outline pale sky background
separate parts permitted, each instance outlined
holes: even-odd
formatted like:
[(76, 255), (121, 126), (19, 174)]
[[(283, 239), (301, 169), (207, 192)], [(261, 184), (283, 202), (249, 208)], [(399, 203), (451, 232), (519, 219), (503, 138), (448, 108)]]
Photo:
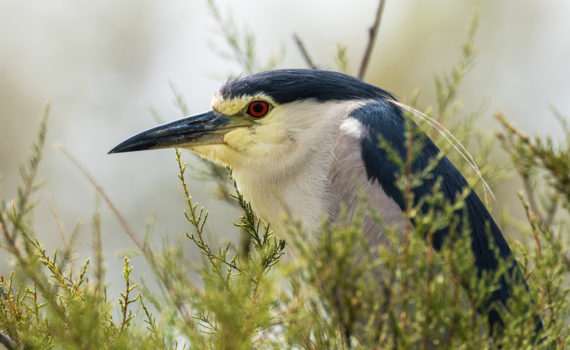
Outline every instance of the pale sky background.
[[(188, 228), (183, 217), (184, 206), (172, 150), (110, 155), (105, 153), (122, 140), (156, 124), (147, 108), (152, 105), (167, 122), (182, 116), (174, 106), (169, 80), (178, 86), (193, 114), (207, 109), (212, 95), (230, 74), (238, 74), (242, 71), (238, 64), (220, 58), (210, 47), (226, 48), (218, 27), (203, 1), (168, 0), (164, 1), (0, 0), (0, 175), (0, 196), (6, 200), (14, 199), (19, 164), (29, 152), (45, 102), (52, 100), (46, 150), (39, 177), (48, 181), (38, 194), (36, 221), (38, 238), (51, 250), (61, 245), (55, 221), (49, 210), (49, 197), (53, 196), (69, 232), (79, 219), (85, 219), (78, 243), (80, 261), (91, 255), (91, 217), (94, 206), (94, 189), (80, 173), (53, 145), (60, 144), (80, 160), (90, 170), (134, 228), (142, 233), (148, 215), (156, 214), (156, 236), (167, 234), (173, 243)], [(499, 108), (525, 132), (561, 136), (557, 121), (548, 110), (551, 104), (567, 116), (570, 112), (570, 2), (563, 0), (456, 1), (388, 0), (378, 38), (366, 80), (404, 98), (415, 88), (422, 88), (425, 103), (433, 102), (433, 77), (435, 73), (447, 72), (457, 59), (474, 12), (478, 10), (480, 23), (475, 42), (479, 52), (475, 67), (468, 76), (461, 91), (467, 110), (475, 108), (485, 99), (490, 103), (481, 124), (495, 131), (499, 126), (490, 116)], [(306, 67), (291, 38), (294, 32), (302, 37), (314, 60), (327, 69), (336, 69), (333, 58), (338, 43), (346, 46), (352, 71), (356, 73), (377, 5), (377, 0), (345, 1), (336, 0), (300, 1), (218, 1), (223, 16), (232, 18), (238, 27), (254, 33), (257, 39), (257, 51), (262, 62), (286, 48), (281, 67)], [(111, 291), (121, 288), (122, 251), (133, 246), (107, 208), (103, 205), (103, 239)], [(211, 192), (212, 184), (202, 181), (190, 181), (191, 192), (200, 203), (212, 211), (209, 225), (223, 237), (232, 237), (230, 217), (236, 217), (237, 212), (221, 206)], [(0, 274), (10, 270), (6, 259), (0, 254)], [(189, 241), (185, 241), (189, 254), (196, 253)], [(139, 260), (134, 269), (145, 270)]]

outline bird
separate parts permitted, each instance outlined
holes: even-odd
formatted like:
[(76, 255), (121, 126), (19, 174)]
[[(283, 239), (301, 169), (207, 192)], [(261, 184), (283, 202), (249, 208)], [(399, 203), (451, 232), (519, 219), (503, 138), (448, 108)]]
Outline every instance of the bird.
[[(414, 122), (407, 122), (402, 106), (389, 92), (351, 76), (332, 71), (312, 69), (278, 69), (230, 79), (214, 94), (209, 111), (155, 127), (129, 138), (108, 152), (116, 153), (175, 147), (188, 149), (207, 159), (229, 167), (240, 191), (258, 216), (278, 229), (284, 212), (301, 222), (305, 230), (317, 232), (323, 216), (333, 220), (339, 217), (342, 205), (352, 215), (364, 192), (368, 201), (378, 210), (387, 226), (404, 225), (402, 212), (406, 209), (406, 198), (396, 183), (404, 174), (385, 148), (378, 146), (381, 139), (404, 160), (408, 154), (406, 130), (413, 129), (415, 134), (423, 135)], [(464, 211), (476, 267), (480, 273), (497, 270), (500, 258), (509, 261), (508, 276), (502, 276), (489, 302), (499, 301), (505, 304), (512, 295), (512, 279), (527, 286), (505, 238), (484, 204), (459, 171), (428, 136), (424, 136), (420, 148), (411, 165), (414, 174), (425, 170), (430, 172), (421, 185), (411, 189), (413, 205), (420, 204), (421, 211), (428, 212), (429, 206), (421, 203), (422, 198), (432, 193), (435, 185), (447, 201), (452, 202), (468, 189), (464, 199)], [(369, 219), (364, 225), (364, 233), (370, 244), (385, 244), (388, 240), (377, 223)], [(439, 250), (449, 232), (449, 227), (442, 227), (433, 234), (433, 246)], [(491, 329), (504, 323), (498, 311), (493, 309), (486, 314)], [(544, 327), (538, 318), (536, 331)], [(437, 165), (429, 166), (436, 159)]]

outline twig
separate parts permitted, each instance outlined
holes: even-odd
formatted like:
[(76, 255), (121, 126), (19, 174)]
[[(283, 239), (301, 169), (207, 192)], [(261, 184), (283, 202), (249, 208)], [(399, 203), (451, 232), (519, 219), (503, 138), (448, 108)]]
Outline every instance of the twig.
[(84, 175), (100, 194), (107, 204), (113, 213), (119, 221), (119, 223), (135, 244), (136, 246), (144, 252), (148, 251), (147, 250), (134, 230), (130, 226), (122, 215), (118, 210), (110, 199), (103, 190), (101, 186), (97, 183), (90, 173), (81, 165), (77, 159), (76, 159), (62, 147), (56, 144), (55, 148), (64, 154)]
[[(247, 73), (250, 74), (260, 70), (255, 59), (255, 39), (250, 33), (246, 33), (242, 44), (240, 33), (232, 20), (223, 18), (221, 13), (214, 0), (207, 0), (207, 4), (215, 20), (218, 24), (222, 33), (222, 34), (231, 50), (233, 55), (233, 59), (239, 62)], [(227, 56), (229, 55), (222, 54), (222, 56)]]
[(304, 44), (299, 36), (295, 33), (294, 32), (293, 37), (293, 38), (300, 52), (308, 67), (312, 69), (318, 69), (318, 68), (314, 63), (311, 58)]
[(524, 207), (527, 218), (532, 228), (533, 234), (537, 247), (538, 253), (538, 257), (542, 260), (542, 251), (540, 242), (539, 238), (539, 234), (538, 230), (536, 226), (536, 222), (537, 218), (532, 208), (529, 204), (524, 198), (523, 192), (519, 191), (517, 194), (522, 203)]
[(125, 293), (120, 293), (121, 297), (119, 300), (122, 310), (122, 320), (120, 326), (120, 332), (124, 332), (123, 331), (125, 327), (135, 316), (128, 309), (129, 304), (133, 303), (139, 299), (140, 294), (135, 297), (134, 299), (130, 300), (130, 292), (134, 290), (137, 286), (137, 283), (131, 286), (130, 275), (132, 271), (133, 267), (129, 265), (129, 260), (126, 256), (124, 259), (125, 263), (125, 267), (123, 273), (126, 283), (126, 288)]
[(536, 216), (541, 224), (545, 223), (544, 217), (541, 212), (538, 206), (535, 195), (535, 192), (531, 185), (530, 180), (530, 178), (528, 174), (524, 174), (522, 177), (523, 181), (523, 185), (527, 194), (529, 204), (532, 211)]
[(18, 220), (25, 215), (28, 209), (28, 203), (31, 195), (37, 186), (35, 183), (38, 167), (43, 155), (43, 150), (45, 142), (47, 129), (47, 120), (50, 112), (51, 104), (49, 100), (46, 104), (44, 114), (41, 120), (37, 140), (32, 145), (32, 153), (25, 164), (20, 169), (23, 182), (23, 187), (18, 189), (17, 212), (18, 217), (16, 219)]
[(70, 250), (70, 246), (69, 241), (67, 238), (66, 230), (61, 217), (55, 203), (54, 197), (50, 197), (49, 200), (52, 213), (56, 221), (56, 223), (66, 250), (66, 251)]
[(5, 346), (8, 350), (11, 350), (16, 349), (16, 344), (6, 335), (4, 333), (0, 332), (0, 343)]
[(98, 292), (102, 291), (104, 282), (104, 277), (105, 269), (103, 263), (104, 257), (102, 245), (101, 220), (100, 208), (99, 201), (100, 203), (99, 196), (96, 196), (95, 209), (92, 218), (92, 242), (93, 252), (95, 256), (95, 274), (96, 282), (95, 287)]
[[(195, 227), (195, 231), (198, 237), (198, 239), (193, 238), (193, 235), (189, 235), (188, 237), (193, 240), (206, 255), (213, 267), (216, 267), (215, 256), (211, 251), (208, 245), (203, 238), (203, 232), (202, 230), (206, 219), (203, 220), (203, 212), (204, 208), (202, 207), (198, 216), (196, 214), (197, 203), (196, 205), (192, 202), (192, 198), (189, 193), (188, 187), (184, 177), (184, 173), (186, 169), (186, 163), (182, 164), (181, 157), (181, 153), (176, 147), (176, 159), (179, 170), (179, 174), (178, 176), (182, 185), (188, 209), (191, 215), (190, 217), (185, 210), (185, 215), (188, 221)], [(207, 218), (207, 211), (206, 216)]]
[(380, 0), (373, 25), (369, 29), (369, 38), (360, 66), (358, 74), (358, 78), (363, 79), (368, 65), (377, 35), (380, 24), (383, 11), (386, 0)]
[(552, 201), (552, 205), (548, 208), (547, 212), (547, 216), (545, 219), (544, 223), (546, 227), (550, 227), (552, 224), (554, 220), (556, 213), (558, 209), (559, 203), (560, 194), (559, 193), (555, 193), (554, 195), (554, 199)]
[[(567, 186), (559, 192), (564, 192), (569, 199), (570, 197), (566, 191), (568, 186), (570, 185), (570, 179), (567, 171), (561, 171), (557, 165), (559, 161), (563, 165), (567, 164), (566, 160), (567, 156), (561, 153), (549, 155), (548, 151), (545, 151), (544, 147), (540, 146), (540, 143), (533, 143), (530, 138), (521, 132), (506, 120), (504, 116), (500, 112), (496, 112), (494, 116), (508, 131), (511, 134), (517, 137), (520, 141), (525, 146), (539, 159), (543, 166), (550, 174), (554, 179), (560, 183), (560, 186)], [(555, 159), (551, 159), (552, 156)]]
[(16, 245), (14, 236), (9, 232), (7, 225), (4, 220), (3, 216), (4, 214), (1, 206), (0, 209), (0, 228), (6, 240), (10, 246), (9, 248), (16, 249), (17, 249), (17, 245)]

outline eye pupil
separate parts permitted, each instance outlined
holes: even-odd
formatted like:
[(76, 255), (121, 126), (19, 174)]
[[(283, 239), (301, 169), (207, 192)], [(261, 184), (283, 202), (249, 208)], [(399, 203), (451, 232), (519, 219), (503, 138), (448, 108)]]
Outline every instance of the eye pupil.
[(263, 112), (264, 108), (263, 104), (259, 103), (255, 103), (252, 107), (253, 111), (257, 113), (259, 113)]
[(255, 101), (249, 104), (247, 112), (252, 117), (260, 118), (266, 115), (269, 110), (269, 105), (267, 102), (263, 101)]

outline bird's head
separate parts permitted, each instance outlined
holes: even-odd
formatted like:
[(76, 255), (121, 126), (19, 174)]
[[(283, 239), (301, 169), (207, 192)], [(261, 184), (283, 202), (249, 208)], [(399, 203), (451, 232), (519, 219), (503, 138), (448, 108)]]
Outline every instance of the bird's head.
[(269, 161), (284, 163), (299, 151), (310, 151), (319, 146), (316, 135), (324, 133), (334, 124), (330, 120), (338, 120), (360, 103), (388, 95), (383, 90), (346, 75), (329, 71), (294, 69), (269, 71), (235, 79), (228, 82), (215, 94), (209, 111), (159, 126), (133, 136), (112, 149), (110, 153), (177, 147), (189, 149), (205, 157), (236, 169), (243, 167), (253, 169), (261, 167)]

